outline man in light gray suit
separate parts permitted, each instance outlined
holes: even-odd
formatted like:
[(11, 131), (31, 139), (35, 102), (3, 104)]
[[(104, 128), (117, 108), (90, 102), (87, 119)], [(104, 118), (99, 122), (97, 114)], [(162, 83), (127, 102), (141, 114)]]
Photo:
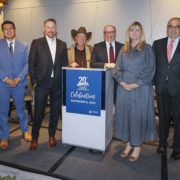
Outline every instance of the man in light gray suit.
[(8, 123), (8, 119), (9, 107), (10, 97), (12, 97), (14, 102), (20, 123), (20, 129), (21, 127), (23, 137), (25, 141), (31, 141), (31, 136), (28, 132), (28, 126), (27, 119), (25, 111), (25, 105), (24, 101), (25, 87), (27, 83), (26, 81), (26, 77), (28, 70), (28, 48), (27, 44), (21, 42), (16, 39), (16, 35), (15, 24), (11, 21), (4, 21), (2, 24), (2, 29), (4, 36), (4, 38), (0, 40), (0, 97), (0, 149), (7, 149), (9, 144), (8, 140), (9, 130)]

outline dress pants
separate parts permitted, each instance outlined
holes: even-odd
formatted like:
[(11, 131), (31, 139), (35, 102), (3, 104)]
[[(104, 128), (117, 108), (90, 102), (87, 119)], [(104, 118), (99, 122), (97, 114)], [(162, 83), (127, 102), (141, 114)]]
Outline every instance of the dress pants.
[(0, 139), (8, 139), (9, 134), (8, 117), (9, 111), (10, 97), (14, 98), (13, 99), (16, 110), (20, 124), (20, 129), (21, 127), (22, 132), (26, 132), (28, 129), (28, 123), (25, 110), (25, 104), (24, 99), (25, 91), (25, 87), (20, 84), (16, 87), (9, 87), (1, 85), (0, 86)]
[(179, 152), (180, 152), (180, 96), (171, 96), (169, 93), (167, 86), (168, 80), (166, 84), (166, 85), (162, 93), (162, 94), (157, 95), (157, 99), (159, 115), (159, 131), (160, 145), (165, 146), (167, 146), (167, 137), (168, 139), (170, 125), (171, 117), (171, 115), (174, 121), (174, 135), (173, 150)]
[(45, 110), (47, 103), (48, 95), (50, 98), (50, 117), (48, 130), (49, 134), (49, 136), (53, 137), (55, 136), (58, 120), (59, 113), (61, 109), (61, 97), (62, 97), (60, 89), (54, 89), (53, 86), (53, 80), (51, 80), (47, 83), (50, 84), (46, 86), (42, 85), (38, 85), (35, 89), (35, 105), (34, 120), (32, 128), (32, 138), (36, 140), (37, 140), (39, 136), (39, 132), (41, 125), (42, 121), (44, 117)]

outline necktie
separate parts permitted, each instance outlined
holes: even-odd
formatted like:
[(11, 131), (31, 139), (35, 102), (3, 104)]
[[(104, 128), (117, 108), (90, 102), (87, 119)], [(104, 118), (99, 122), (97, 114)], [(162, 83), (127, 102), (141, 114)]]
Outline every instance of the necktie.
[(110, 42), (109, 46), (110, 44), (109, 53), (110, 63), (114, 63), (114, 52), (112, 44)]
[(172, 55), (173, 46), (174, 40), (171, 40), (169, 45), (167, 49), (167, 54), (168, 62), (170, 63)]
[(10, 42), (9, 45), (10, 54), (13, 55), (13, 42)]

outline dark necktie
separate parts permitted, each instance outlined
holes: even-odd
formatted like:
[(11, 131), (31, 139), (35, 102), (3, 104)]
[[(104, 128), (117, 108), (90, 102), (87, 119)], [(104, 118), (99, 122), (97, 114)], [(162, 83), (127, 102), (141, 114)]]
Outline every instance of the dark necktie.
[(114, 63), (114, 52), (112, 44), (110, 42), (109, 46), (110, 44), (109, 53), (110, 63)]
[(13, 56), (13, 42), (10, 42), (9, 45), (10, 54)]

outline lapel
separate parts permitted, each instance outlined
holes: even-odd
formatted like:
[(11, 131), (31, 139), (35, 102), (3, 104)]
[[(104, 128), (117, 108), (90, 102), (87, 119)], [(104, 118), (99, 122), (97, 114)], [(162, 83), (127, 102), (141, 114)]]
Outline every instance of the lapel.
[(60, 41), (56, 38), (56, 50), (55, 59), (54, 66), (57, 62), (59, 57), (59, 54), (61, 50), (61, 45)]
[(162, 43), (162, 50), (163, 52), (162, 53), (164, 57), (163, 59), (164, 59), (166, 64), (168, 64), (167, 52), (167, 48), (168, 38), (165, 38), (163, 42)]
[(103, 59), (104, 57), (107, 64), (108, 60), (108, 55), (107, 51), (106, 42), (104, 41), (102, 45), (103, 49), (102, 47), (103, 53)]
[(172, 58), (170, 64), (173, 64), (177, 62), (177, 60), (178, 62), (180, 57), (178, 57), (180, 53), (180, 39), (178, 43), (178, 44)]
[(20, 46), (19, 47), (19, 42), (16, 40), (15, 39), (14, 50), (13, 59), (15, 59), (17, 53), (18, 53)]
[(5, 50), (4, 54), (8, 57), (5, 58), (8, 59), (11, 61), (13, 60), (13, 58), (10, 52), (8, 44), (6, 39), (4, 39), (3, 42), (3, 46), (5, 49), (3, 50)]
[(115, 41), (115, 61), (116, 61), (119, 51), (118, 43)]
[(46, 37), (43, 38), (43, 44), (42, 42), (43, 49), (46, 51), (42, 52), (47, 54), (47, 60), (50, 61), (50, 62), (53, 66), (53, 61), (50, 50), (48, 43), (46, 39)]

